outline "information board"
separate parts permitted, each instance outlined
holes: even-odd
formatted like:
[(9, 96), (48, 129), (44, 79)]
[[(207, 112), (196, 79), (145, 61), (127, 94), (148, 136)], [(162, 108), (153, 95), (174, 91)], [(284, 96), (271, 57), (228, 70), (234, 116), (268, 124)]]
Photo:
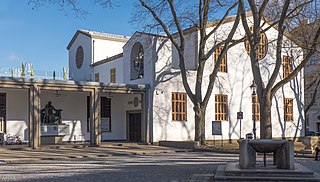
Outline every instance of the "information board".
[(101, 118), (101, 131), (108, 132), (110, 131), (110, 118)]
[(222, 135), (222, 130), (221, 121), (212, 121), (212, 135)]

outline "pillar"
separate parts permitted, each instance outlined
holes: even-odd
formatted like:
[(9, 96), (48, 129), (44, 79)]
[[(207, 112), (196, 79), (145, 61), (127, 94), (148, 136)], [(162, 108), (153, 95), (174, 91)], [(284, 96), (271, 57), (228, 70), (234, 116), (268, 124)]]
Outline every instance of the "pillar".
[(90, 145), (93, 146), (99, 146), (101, 142), (101, 131), (100, 124), (101, 126), (100, 113), (100, 92), (98, 88), (94, 88), (90, 93), (90, 96), (91, 100), (90, 105), (91, 109), (90, 110)]
[(40, 105), (40, 89), (38, 86), (34, 85), (29, 88), (29, 146), (33, 148), (39, 148), (41, 144), (40, 131), (40, 127), (41, 123), (40, 118), (40, 114), (41, 110)]
[(143, 122), (143, 140), (142, 142), (146, 143), (150, 143), (150, 132), (149, 115), (149, 106), (148, 91), (146, 91), (141, 94), (141, 114), (142, 118), (141, 118)]

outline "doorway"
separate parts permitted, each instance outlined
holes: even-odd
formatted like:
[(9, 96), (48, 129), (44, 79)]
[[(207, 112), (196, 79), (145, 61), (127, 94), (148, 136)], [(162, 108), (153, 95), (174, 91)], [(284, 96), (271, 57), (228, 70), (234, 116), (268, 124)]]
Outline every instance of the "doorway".
[(6, 133), (6, 93), (0, 93), (0, 133)]
[(138, 113), (128, 113), (128, 140), (132, 142), (141, 142), (141, 114), (140, 112)]

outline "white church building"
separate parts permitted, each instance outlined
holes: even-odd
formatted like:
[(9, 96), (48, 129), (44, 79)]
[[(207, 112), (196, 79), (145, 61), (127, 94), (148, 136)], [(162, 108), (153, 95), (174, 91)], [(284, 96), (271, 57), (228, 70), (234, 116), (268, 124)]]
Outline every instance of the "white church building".
[[(89, 141), (94, 145), (99, 145), (101, 141), (120, 140), (148, 143), (156, 143), (160, 141), (190, 141), (194, 139), (194, 113), (192, 103), (186, 94), (182, 82), (178, 65), (178, 55), (172, 44), (166, 37), (140, 32), (136, 32), (130, 37), (85, 30), (77, 30), (67, 47), (69, 54), (69, 74), (70, 80), (44, 80), (4, 77), (0, 77), (0, 119), (3, 132), (21, 136), (24, 141), (29, 141), (30, 146), (36, 147), (40, 146), (47, 130), (40, 121), (41, 111), (50, 100), (56, 109), (62, 109), (61, 122), (68, 126), (62, 138), (64, 142), (77, 141)], [(260, 135), (259, 118), (260, 109), (258, 105), (253, 105), (252, 91), (250, 87), (253, 79), (250, 60), (245, 43), (241, 43), (229, 49), (221, 65), (212, 95), (208, 105), (206, 116), (206, 136), (207, 140), (218, 139), (238, 139), (253, 131), (253, 108), (255, 108), (257, 117), (256, 126), (258, 139)], [(297, 77), (278, 91), (273, 99), (272, 114), (273, 138), (284, 138), (299, 137), (303, 135), (304, 123), (303, 96), (303, 73), (299, 73)], [(270, 72), (274, 69), (276, 29), (272, 28), (262, 34), (261, 43), (261, 53), (259, 65), (264, 75), (263, 79), (267, 82)], [(189, 83), (193, 89), (196, 72), (199, 37), (199, 31), (189, 28), (185, 36), (186, 42), (185, 60)], [(283, 48), (283, 64), (278, 81), (292, 71), (291, 67), (296, 66), (302, 53), (298, 48), (291, 49)], [(204, 74), (204, 89), (208, 84), (208, 78), (214, 66), (216, 57), (221, 49), (217, 49), (215, 53), (207, 62)], [(208, 43), (208, 48), (218, 39), (223, 39), (233, 22), (227, 22), (220, 29), (221, 35), (215, 35)], [(212, 122), (221, 123), (221, 135), (212, 136)], [(240, 24), (234, 38), (241, 38), (246, 34)], [(239, 111), (243, 112), (243, 120), (236, 119)], [(284, 42), (288, 44), (295, 44), (286, 36)], [(214, 23), (208, 30), (213, 29)]]

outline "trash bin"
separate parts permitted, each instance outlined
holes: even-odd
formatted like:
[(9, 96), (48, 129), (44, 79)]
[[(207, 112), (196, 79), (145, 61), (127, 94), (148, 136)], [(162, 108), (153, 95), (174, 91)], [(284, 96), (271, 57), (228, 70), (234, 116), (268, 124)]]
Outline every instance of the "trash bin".
[(253, 134), (251, 133), (247, 133), (246, 135), (246, 139), (249, 140), (253, 140)]
[(4, 133), (0, 133), (0, 145), (3, 145), (4, 143)]

